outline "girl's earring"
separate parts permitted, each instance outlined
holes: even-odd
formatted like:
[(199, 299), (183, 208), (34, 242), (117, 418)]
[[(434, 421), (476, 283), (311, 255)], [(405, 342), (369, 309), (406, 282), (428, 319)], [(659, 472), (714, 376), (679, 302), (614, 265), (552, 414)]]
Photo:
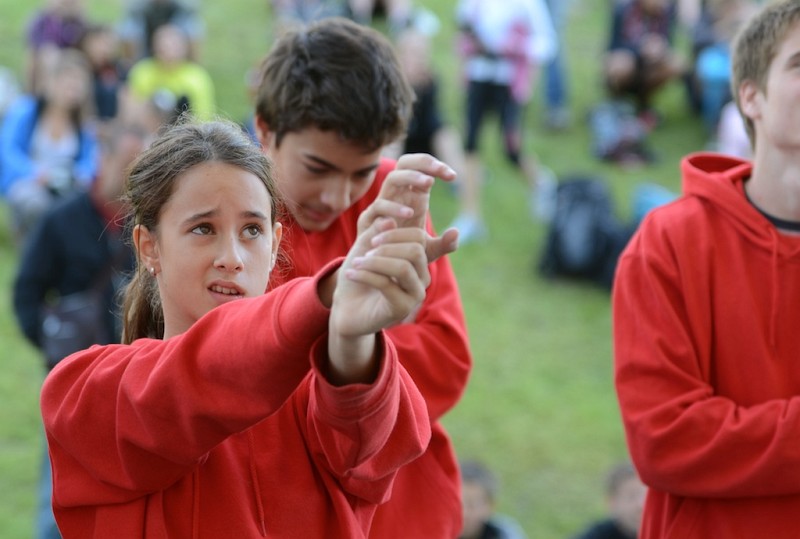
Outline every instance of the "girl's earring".
[(156, 271), (154, 267), (150, 267), (149, 270), (150, 273), (154, 278), (156, 274)]

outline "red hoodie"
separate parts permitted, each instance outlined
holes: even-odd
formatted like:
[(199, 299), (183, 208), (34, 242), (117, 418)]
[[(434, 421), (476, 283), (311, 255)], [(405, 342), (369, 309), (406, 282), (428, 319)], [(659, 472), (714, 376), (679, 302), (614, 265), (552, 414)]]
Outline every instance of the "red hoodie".
[[(425, 398), (432, 423), (432, 437), (430, 446), (424, 455), (399, 471), (390, 501), (378, 508), (370, 537), (378, 539), (450, 539), (459, 536), (462, 523), (461, 519), (460, 482), (457, 461), (449, 438), (438, 420), (456, 404), (465, 389), (471, 365), (471, 360), (462, 306), (456, 280), (448, 259), (444, 256), (429, 266), (431, 281), (425, 300), (413, 324), (402, 324), (386, 330), (397, 349), (400, 360)], [(314, 274), (331, 260), (346, 255), (357, 236), (357, 218), (376, 198), (386, 176), (395, 166), (394, 161), (382, 160), (373, 184), (367, 193), (326, 230), (321, 232), (306, 232), (292, 220), (281, 219), (285, 225), (281, 248), (288, 255), (290, 268), (282, 270), (286, 278)]]
[(140, 339), (129, 345), (94, 346), (61, 362), (45, 381), (41, 402), (54, 473), (54, 512), (64, 538), (113, 538), (361, 538), (366, 537), (376, 506), (388, 499), (396, 470), (421, 454), (429, 442), (430, 429), (424, 401), (401, 365), (390, 339), (381, 339), (382, 363), (375, 383), (332, 387), (319, 372), (324, 364), (328, 312), (317, 299), (316, 279), (299, 279), (266, 295), (225, 304), (209, 312), (183, 334), (167, 340)]
[(685, 197), (650, 213), (620, 259), (614, 289), (613, 312), (617, 390), (631, 456), (644, 482), (649, 486), (640, 538), (708, 539), (797, 538), (800, 532), (800, 368), (793, 363), (800, 357), (797, 301), (800, 296), (800, 237), (782, 234), (746, 200), (743, 186), (751, 171), (749, 163), (718, 155), (694, 154), (682, 161)]

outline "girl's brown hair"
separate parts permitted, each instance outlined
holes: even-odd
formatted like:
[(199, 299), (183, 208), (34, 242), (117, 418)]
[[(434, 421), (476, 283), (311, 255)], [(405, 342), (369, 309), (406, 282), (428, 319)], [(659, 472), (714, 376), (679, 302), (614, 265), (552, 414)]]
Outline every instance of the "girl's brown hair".
[[(225, 163), (242, 169), (253, 174), (263, 182), (269, 193), (271, 202), (271, 215), (273, 224), (278, 220), (279, 202), (270, 161), (244, 132), (236, 125), (227, 121), (217, 121), (202, 123), (183, 117), (177, 124), (171, 127), (134, 161), (129, 172), (124, 197), (130, 209), (128, 224), (132, 229), (138, 224), (157, 234), (161, 210), (173, 194), (176, 180), (192, 167), (209, 162)], [(163, 338), (164, 320), (156, 280), (140, 262), (137, 252), (137, 264), (132, 277), (124, 292), (122, 318), (122, 342), (128, 344), (139, 338)]]

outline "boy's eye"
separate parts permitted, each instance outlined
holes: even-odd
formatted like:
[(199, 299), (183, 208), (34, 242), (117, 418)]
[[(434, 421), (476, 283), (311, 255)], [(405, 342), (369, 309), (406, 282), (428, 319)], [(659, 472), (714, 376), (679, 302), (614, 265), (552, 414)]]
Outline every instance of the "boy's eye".
[(211, 233), (212, 231), (210, 225), (206, 224), (202, 224), (195, 226), (191, 231), (192, 233), (200, 235), (207, 235)]

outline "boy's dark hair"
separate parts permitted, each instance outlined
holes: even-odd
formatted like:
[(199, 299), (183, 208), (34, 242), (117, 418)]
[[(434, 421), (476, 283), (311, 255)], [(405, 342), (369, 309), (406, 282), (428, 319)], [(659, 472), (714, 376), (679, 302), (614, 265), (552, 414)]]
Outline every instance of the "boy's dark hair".
[(334, 17), (291, 30), (278, 39), (262, 65), (263, 76), (256, 101), (256, 113), (275, 135), (278, 146), (285, 134), (311, 127), (335, 132), (343, 139), (373, 151), (393, 141), (405, 132), (413, 104), (413, 91), (402, 73), (391, 43), (377, 31), (343, 18)]
[(498, 480), (485, 464), (477, 460), (462, 460), (460, 464), (460, 470), (462, 483), (469, 483), (478, 485), (482, 487), (488, 498), (492, 502), (496, 501), (498, 490)]

